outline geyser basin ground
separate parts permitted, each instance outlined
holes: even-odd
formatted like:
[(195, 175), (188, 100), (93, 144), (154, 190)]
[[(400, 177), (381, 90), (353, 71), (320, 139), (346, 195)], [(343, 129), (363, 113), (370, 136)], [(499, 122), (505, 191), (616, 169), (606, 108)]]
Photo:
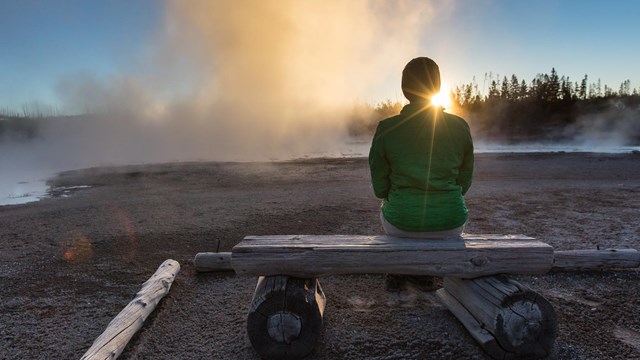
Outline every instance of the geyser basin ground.
[[(381, 234), (378, 216), (379, 201), (371, 194), (367, 162), (364, 158), (347, 159), (315, 159), (274, 163), (186, 163), (100, 168), (66, 173), (52, 181), (55, 186), (92, 186), (64, 199), (54, 198), (28, 204), (0, 207), (0, 276), (4, 288), (0, 295), (0, 358), (79, 358), (163, 260), (173, 257), (183, 266), (170, 292), (125, 351), (121, 359), (164, 358), (197, 359), (258, 359), (246, 338), (245, 321), (256, 279), (228, 274), (196, 275), (191, 261), (195, 253), (205, 251), (226, 251), (248, 234)], [(640, 154), (479, 154), (477, 159), (475, 181), (466, 199), (470, 212), (468, 233), (521, 233), (534, 236), (560, 250), (617, 247), (640, 248)], [(329, 276), (321, 279), (329, 300), (321, 345), (311, 359), (358, 359), (367, 358), (438, 359), (462, 358), (482, 359), (486, 358), (456, 319), (441, 305), (433, 293), (413, 292), (386, 294), (382, 275)], [(560, 328), (555, 359), (636, 358), (640, 356), (639, 270), (614, 272), (567, 273), (517, 277), (519, 281), (540, 292), (557, 310)]]

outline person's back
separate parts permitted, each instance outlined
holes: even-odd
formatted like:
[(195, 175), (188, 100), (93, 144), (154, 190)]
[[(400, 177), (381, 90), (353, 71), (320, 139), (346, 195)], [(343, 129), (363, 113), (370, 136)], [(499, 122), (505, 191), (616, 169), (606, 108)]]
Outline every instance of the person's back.
[(437, 236), (452, 230), (459, 235), (467, 218), (467, 210), (462, 197), (470, 187), (473, 169), (473, 147), (469, 127), (463, 119), (451, 114), (444, 113), (442, 109), (431, 105), (429, 98), (440, 90), (439, 68), (431, 59), (417, 58), (410, 62), (403, 73), (403, 91), (411, 103), (405, 106), (400, 114), (380, 122), (373, 140), (369, 157), (373, 189), (376, 196), (383, 199), (381, 214), (385, 230), (393, 236), (429, 237), (430, 233)]

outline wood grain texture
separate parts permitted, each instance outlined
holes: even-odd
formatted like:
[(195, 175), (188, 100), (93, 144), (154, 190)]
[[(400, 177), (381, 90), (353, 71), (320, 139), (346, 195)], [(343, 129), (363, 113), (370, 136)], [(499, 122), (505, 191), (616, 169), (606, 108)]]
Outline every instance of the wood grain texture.
[(116, 359), (122, 352), (129, 341), (138, 330), (143, 326), (144, 322), (153, 311), (158, 303), (169, 291), (172, 283), (180, 269), (179, 262), (169, 259), (164, 261), (150, 279), (143, 283), (141, 288), (135, 295), (133, 299), (108, 325), (104, 332), (97, 338), (87, 352), (82, 356), (81, 360), (95, 360)]
[[(554, 259), (552, 267), (552, 271), (573, 271), (607, 269), (616, 269), (635, 268), (640, 267), (640, 251), (633, 249), (624, 248), (620, 249), (590, 250), (572, 250), (554, 251)], [(226, 271), (233, 271), (232, 252), (203, 252), (195, 255), (194, 263), (197, 272)], [(479, 266), (483, 265), (487, 259), (484, 257), (481, 256), (469, 259), (474, 265)], [(364, 250), (365, 246), (361, 245), (354, 247), (346, 247), (349, 251)], [(328, 244), (320, 244), (317, 246), (322, 246), (326, 248)]]
[[(451, 278), (444, 278), (444, 291), (438, 294), (444, 303), (469, 331), (489, 355), (497, 359), (520, 358), (541, 358), (549, 355), (553, 348), (558, 331), (557, 318), (552, 306), (543, 297), (512, 279), (502, 276), (490, 276), (470, 280)], [(496, 340), (491, 340), (489, 335)]]
[(482, 323), (476, 320), (470, 312), (454, 297), (445, 289), (443, 288), (436, 291), (436, 294), (440, 300), (458, 320), (459, 320), (469, 333), (483, 349), (486, 352), (494, 359), (505, 359), (507, 354), (505, 350), (500, 347), (497, 342), (495, 337), (485, 329), (483, 327)]
[(635, 268), (640, 267), (640, 251), (633, 249), (608, 249), (604, 250), (580, 250), (554, 251), (554, 259), (553, 270), (566, 271), (577, 270), (575, 271), (584, 270), (609, 269), (616, 268)]
[(231, 262), (232, 252), (203, 252), (201, 253), (197, 253), (194, 259), (194, 265), (197, 272), (224, 271), (234, 271)]
[(301, 277), (314, 277), (331, 274), (384, 273), (443, 276), (470, 278), (502, 273), (532, 274), (543, 273), (550, 270), (553, 262), (553, 248), (549, 245), (522, 235), (465, 235), (461, 238), (450, 240), (429, 240), (398, 238), (387, 236), (341, 235), (270, 235), (268, 236), (248, 236), (232, 249), (231, 264), (237, 273), (245, 275), (273, 275), (284, 274)]

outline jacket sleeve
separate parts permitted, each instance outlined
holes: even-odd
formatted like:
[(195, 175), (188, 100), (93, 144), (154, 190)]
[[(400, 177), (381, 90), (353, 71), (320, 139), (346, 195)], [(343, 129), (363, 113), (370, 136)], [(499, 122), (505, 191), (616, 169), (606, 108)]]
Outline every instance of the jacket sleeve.
[(462, 188), (462, 195), (465, 195), (469, 189), (472, 183), (473, 172), (474, 164), (474, 151), (473, 144), (469, 129), (467, 128), (467, 138), (465, 142), (465, 147), (464, 151), (462, 164), (459, 170), (459, 173), (456, 181)]
[(390, 166), (385, 156), (382, 132), (380, 124), (378, 126), (374, 136), (369, 154), (369, 162), (372, 184), (374, 193), (377, 198), (387, 198), (390, 188), (390, 181), (389, 177), (390, 173)]

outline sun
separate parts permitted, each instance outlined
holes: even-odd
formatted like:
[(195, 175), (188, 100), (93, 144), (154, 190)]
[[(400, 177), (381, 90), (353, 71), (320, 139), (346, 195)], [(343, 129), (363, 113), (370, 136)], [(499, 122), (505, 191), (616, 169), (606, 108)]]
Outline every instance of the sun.
[(443, 107), (444, 109), (448, 109), (451, 105), (452, 102), (451, 97), (451, 89), (449, 85), (443, 84), (441, 87), (440, 92), (432, 97), (431, 99), (431, 103), (436, 106)]

